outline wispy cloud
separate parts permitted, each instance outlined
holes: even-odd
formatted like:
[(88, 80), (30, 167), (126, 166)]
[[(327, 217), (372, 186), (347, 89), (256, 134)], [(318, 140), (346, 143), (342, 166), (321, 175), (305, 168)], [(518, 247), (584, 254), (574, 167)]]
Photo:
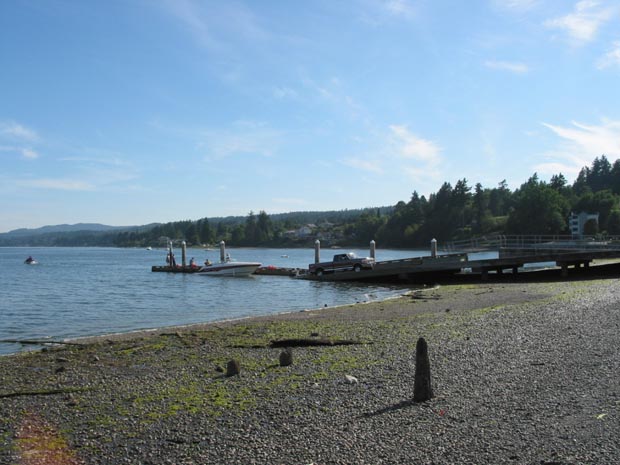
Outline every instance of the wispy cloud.
[(539, 2), (539, 0), (493, 0), (492, 2), (495, 7), (507, 10), (522, 12), (530, 10), (534, 8)]
[(298, 98), (298, 94), (295, 90), (285, 86), (281, 86), (279, 87), (273, 87), (272, 92), (273, 96), (279, 99), (283, 100), (288, 99), (292, 99), (294, 100)]
[(347, 166), (364, 171), (370, 172), (378, 174), (382, 174), (383, 170), (378, 161), (364, 160), (366, 159), (350, 157), (342, 160), (342, 163)]
[(13, 122), (0, 122), (0, 134), (7, 137), (24, 141), (35, 142), (39, 140), (39, 136), (37, 134), (34, 130), (20, 124)]
[(573, 121), (570, 126), (559, 126), (546, 123), (541, 123), (561, 139), (559, 146), (545, 156), (552, 161), (539, 164), (534, 167), (538, 173), (553, 174), (561, 173), (576, 175), (583, 166), (587, 166), (594, 157), (603, 155), (616, 158), (620, 157), (620, 121), (603, 120), (601, 125), (587, 125)]
[(604, 69), (612, 67), (620, 67), (620, 41), (615, 41), (610, 50), (598, 61), (597, 66), (600, 69)]
[(241, 155), (246, 155), (273, 156), (281, 144), (283, 137), (281, 133), (264, 123), (248, 121), (240, 121), (233, 124), (230, 128), (222, 130), (215, 130), (211, 129), (203, 131), (201, 135), (203, 142), (199, 145), (207, 151), (207, 159), (219, 159), (232, 156)]
[(585, 43), (593, 40), (600, 27), (612, 17), (613, 13), (612, 9), (601, 6), (600, 2), (595, 0), (582, 0), (577, 2), (572, 13), (558, 18), (548, 20), (544, 23), (546, 27), (565, 31), (574, 42), (578, 44)]
[(0, 146), (0, 152), (19, 153), (23, 158), (30, 159), (35, 159), (39, 157), (39, 154), (34, 150), (30, 148), (19, 147), (5, 146)]
[(388, 13), (398, 16), (406, 18), (412, 18), (415, 14), (415, 10), (411, 2), (407, 0), (387, 0), (383, 2), (383, 4)]
[(167, 12), (184, 26), (198, 44), (211, 52), (220, 52), (229, 53), (233, 42), (241, 40), (250, 43), (271, 37), (269, 31), (260, 25), (258, 19), (250, 9), (241, 3), (237, 2), (204, 2), (192, 0), (165, 0), (162, 4)]
[(78, 181), (70, 179), (57, 179), (46, 178), (42, 179), (37, 179), (17, 181), (17, 185), (24, 187), (68, 191), (92, 191), (96, 189), (96, 186), (90, 183), (83, 181)]
[(282, 207), (298, 207), (308, 205), (308, 200), (301, 198), (294, 198), (290, 197), (286, 198), (278, 197), (271, 200)]
[(498, 61), (486, 61), (484, 64), (487, 68), (504, 71), (506, 71), (517, 74), (525, 74), (529, 72), (529, 68), (526, 64), (518, 62)]

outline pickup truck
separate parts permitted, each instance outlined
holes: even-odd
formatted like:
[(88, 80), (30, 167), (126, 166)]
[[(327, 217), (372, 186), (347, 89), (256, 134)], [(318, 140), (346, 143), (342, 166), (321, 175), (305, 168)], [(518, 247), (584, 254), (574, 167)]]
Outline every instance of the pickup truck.
[(362, 258), (358, 257), (353, 253), (334, 254), (333, 260), (329, 262), (322, 262), (311, 264), (309, 266), (309, 272), (318, 276), (320, 276), (327, 272), (346, 271), (353, 271), (358, 272), (364, 269), (372, 269), (374, 265), (374, 259), (370, 258)]

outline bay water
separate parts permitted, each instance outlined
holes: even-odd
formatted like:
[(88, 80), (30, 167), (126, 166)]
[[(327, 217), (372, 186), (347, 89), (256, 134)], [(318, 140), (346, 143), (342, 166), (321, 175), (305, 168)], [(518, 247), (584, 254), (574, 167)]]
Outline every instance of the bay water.
[[(10, 339), (65, 339), (237, 318), (327, 307), (374, 300), (382, 300), (406, 292), (412, 286), (381, 284), (318, 282), (279, 276), (253, 276), (245, 278), (202, 276), (194, 274), (151, 272), (151, 265), (165, 265), (166, 249), (85, 248), (56, 248), (0, 248), (0, 341)], [(306, 268), (314, 259), (314, 249), (227, 248), (233, 259), (241, 261), (257, 261), (266, 266)], [(378, 250), (376, 260), (389, 260), (427, 255), (428, 251)], [(213, 262), (219, 261), (219, 250), (187, 249), (187, 262), (193, 256), (200, 265), (208, 258)], [(0, 342), (0, 354), (12, 353), (33, 347), (20, 344)], [(325, 249), (320, 252), (323, 259), (329, 260), (335, 251)], [(31, 255), (39, 262), (35, 265), (25, 265), (24, 260)], [(368, 250), (348, 250), (367, 257)], [(177, 249), (175, 255), (180, 263), (181, 251)]]

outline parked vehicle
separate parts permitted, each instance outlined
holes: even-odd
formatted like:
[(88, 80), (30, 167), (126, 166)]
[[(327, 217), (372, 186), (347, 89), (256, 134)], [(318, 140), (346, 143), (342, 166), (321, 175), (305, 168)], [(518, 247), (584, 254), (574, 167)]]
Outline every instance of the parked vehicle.
[(353, 271), (358, 272), (364, 269), (372, 269), (374, 266), (374, 259), (367, 257), (363, 258), (357, 257), (353, 252), (334, 255), (333, 260), (328, 262), (322, 262), (311, 264), (309, 266), (309, 272), (319, 276), (323, 275), (325, 273), (340, 271)]

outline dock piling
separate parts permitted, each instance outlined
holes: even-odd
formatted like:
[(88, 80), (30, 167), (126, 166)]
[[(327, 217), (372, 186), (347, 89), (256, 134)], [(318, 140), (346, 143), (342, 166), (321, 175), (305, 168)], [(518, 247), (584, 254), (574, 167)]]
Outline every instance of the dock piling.
[(314, 244), (315, 246), (315, 264), (320, 262), (320, 241), (317, 239)]

